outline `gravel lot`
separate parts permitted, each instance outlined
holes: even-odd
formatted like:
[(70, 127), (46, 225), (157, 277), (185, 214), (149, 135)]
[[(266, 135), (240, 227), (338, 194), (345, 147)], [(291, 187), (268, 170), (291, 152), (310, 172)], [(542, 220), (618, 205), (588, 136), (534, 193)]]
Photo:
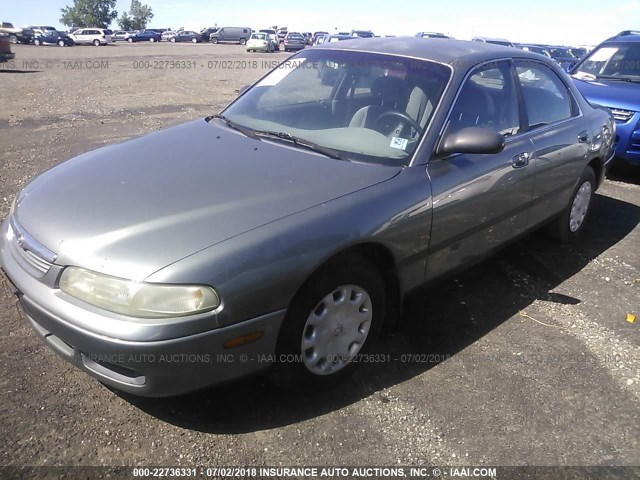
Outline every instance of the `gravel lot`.
[[(381, 341), (380, 351), (425, 354), (419, 361), (364, 365), (347, 386), (304, 397), (280, 390), (261, 376), (180, 398), (155, 400), (118, 396), (62, 360), (44, 346), (18, 314), (12, 294), (0, 287), (0, 465), (369, 465), (640, 465), (640, 321), (626, 322), (627, 312), (640, 313), (640, 180), (629, 173), (607, 181), (596, 197), (590, 225), (581, 241), (571, 246), (558, 246), (536, 233), (454, 279), (415, 293), (408, 302), (401, 331)], [(240, 46), (175, 44), (121, 44), (105, 47), (50, 47), (14, 46), (16, 61), (0, 69), (0, 219), (7, 214), (12, 196), (33, 176), (84, 151), (220, 111), (242, 85), (251, 83), (267, 71), (269, 63), (286, 58), (286, 53), (248, 54)], [(167, 61), (187, 61), (196, 66), (189, 69), (153, 69)]]

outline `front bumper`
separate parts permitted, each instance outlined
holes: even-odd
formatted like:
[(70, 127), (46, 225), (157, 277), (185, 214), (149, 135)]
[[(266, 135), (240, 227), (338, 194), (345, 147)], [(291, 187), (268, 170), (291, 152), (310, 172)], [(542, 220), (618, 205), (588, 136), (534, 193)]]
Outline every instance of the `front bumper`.
[[(64, 359), (104, 383), (116, 389), (136, 395), (153, 397), (178, 395), (251, 374), (268, 367), (275, 351), (278, 333), (285, 314), (283, 310), (228, 326), (201, 331), (194, 330), (188, 318), (173, 324), (171, 328), (163, 321), (142, 326), (134, 322), (123, 328), (122, 319), (117, 323), (106, 313), (101, 319), (89, 307), (84, 311), (66, 300), (58, 290), (47, 284), (47, 276), (36, 278), (26, 271), (16, 259), (7, 239), (8, 221), (2, 225), (0, 240), (0, 265), (18, 298), (26, 319), (48, 346)], [(258, 332), (259, 339), (234, 348), (224, 348), (224, 342)], [(104, 329), (105, 324), (119, 327), (110, 332)], [(185, 334), (179, 335), (181, 329)]]

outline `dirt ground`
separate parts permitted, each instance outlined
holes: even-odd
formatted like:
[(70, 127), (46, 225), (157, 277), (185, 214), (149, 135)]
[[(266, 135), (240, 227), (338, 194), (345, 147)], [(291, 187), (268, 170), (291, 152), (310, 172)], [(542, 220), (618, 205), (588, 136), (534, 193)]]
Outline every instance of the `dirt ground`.
[[(424, 354), (412, 362), (365, 365), (343, 388), (302, 396), (283, 391), (260, 376), (179, 398), (155, 400), (118, 395), (63, 361), (45, 346), (19, 316), (11, 292), (0, 289), (0, 465), (468, 465), (640, 465), (640, 321), (626, 322), (627, 313), (640, 313), (640, 176), (627, 173), (607, 180), (595, 198), (590, 224), (580, 242), (562, 247), (536, 233), (453, 279), (410, 296), (399, 333), (381, 340), (380, 351)], [(120, 44), (106, 47), (51, 47), (15, 46), (16, 61), (0, 67), (0, 219), (6, 216), (12, 196), (37, 174), (82, 152), (219, 111), (244, 84), (252, 83), (287, 53), (247, 54), (240, 45)]]

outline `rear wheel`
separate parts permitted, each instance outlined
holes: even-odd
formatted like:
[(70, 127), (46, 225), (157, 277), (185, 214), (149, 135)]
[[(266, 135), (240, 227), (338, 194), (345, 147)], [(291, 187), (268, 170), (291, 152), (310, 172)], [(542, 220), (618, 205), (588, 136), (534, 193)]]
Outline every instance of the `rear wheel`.
[(197, 41), (197, 38), (194, 37), (191, 41), (193, 42), (191, 43), (197, 43), (198, 39)]
[(93, 45), (97, 47), (101, 46), (100, 45), (100, 41), (96, 39), (96, 40), (93, 41)]
[(154, 37), (151, 37), (149, 40), (150, 43), (155, 43), (155, 41), (156, 41)]
[(550, 236), (563, 243), (568, 243), (575, 240), (583, 230), (590, 212), (593, 195), (595, 191), (595, 173), (591, 167), (587, 166), (583, 172), (571, 197), (569, 204), (559, 217), (553, 221), (546, 227), (546, 231)]
[(40, 46), (41, 45), (41, 41), (39, 39), (35, 39), (34, 42), (34, 43), (36, 46)]
[(218, 43), (218, 39), (217, 38), (213, 38), (209, 41), (211, 41), (211, 43), (216, 44)]
[(128, 38), (127, 40), (129, 43), (133, 43), (133, 39), (132, 38)]
[(308, 280), (293, 300), (280, 331), (277, 347), (277, 363), (273, 372), (277, 381), (289, 387), (320, 387), (337, 383), (350, 375), (359, 363), (352, 361), (359, 355), (366, 354), (374, 343), (382, 327), (385, 308), (385, 292), (384, 283), (377, 269), (358, 257), (350, 257), (329, 264), (318, 271)]
[(170, 42), (174, 43), (176, 42), (176, 38), (175, 37), (171, 37), (170, 40)]
[(16, 35), (11, 35), (9, 39), (11, 44), (16, 44), (18, 43), (18, 39)]
[(240, 41), (240, 45), (244, 45), (246, 44), (246, 40), (245, 38), (241, 38)]

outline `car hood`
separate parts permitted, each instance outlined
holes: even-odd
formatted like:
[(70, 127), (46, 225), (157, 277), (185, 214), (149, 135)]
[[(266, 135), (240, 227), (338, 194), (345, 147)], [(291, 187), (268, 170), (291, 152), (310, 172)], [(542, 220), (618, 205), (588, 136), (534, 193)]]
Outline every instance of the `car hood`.
[(636, 111), (640, 110), (640, 84), (619, 81), (603, 80), (592, 81), (582, 80), (573, 77), (574, 83), (584, 96), (589, 102), (608, 107), (617, 108)]
[(315, 153), (284, 145), (251, 139), (214, 121), (198, 120), (84, 154), (49, 170), (28, 185), (19, 196), (15, 214), (18, 223), (40, 243), (58, 255), (57, 264), (78, 266), (120, 277), (142, 280), (161, 268), (203, 249), (265, 224), (386, 180), (400, 172), (400, 167), (363, 164), (331, 159)]

